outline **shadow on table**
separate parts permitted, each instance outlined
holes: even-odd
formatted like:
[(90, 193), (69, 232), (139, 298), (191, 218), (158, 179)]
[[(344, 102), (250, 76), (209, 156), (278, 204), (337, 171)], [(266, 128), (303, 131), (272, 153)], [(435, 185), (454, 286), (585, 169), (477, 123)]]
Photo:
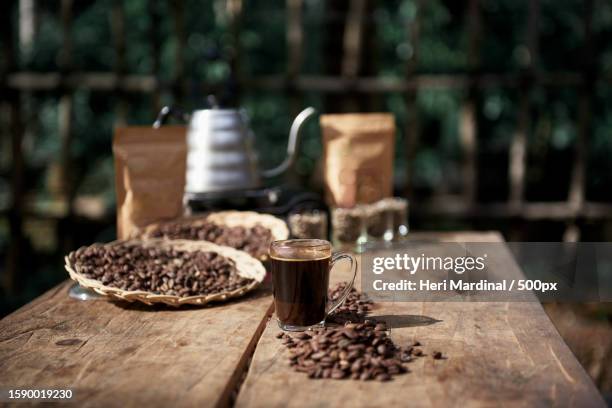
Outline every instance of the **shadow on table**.
[(422, 326), (426, 326), (438, 323), (442, 321), (428, 316), (420, 315), (373, 315), (367, 317), (376, 320), (381, 320), (386, 322), (388, 327), (393, 328), (415, 327)]

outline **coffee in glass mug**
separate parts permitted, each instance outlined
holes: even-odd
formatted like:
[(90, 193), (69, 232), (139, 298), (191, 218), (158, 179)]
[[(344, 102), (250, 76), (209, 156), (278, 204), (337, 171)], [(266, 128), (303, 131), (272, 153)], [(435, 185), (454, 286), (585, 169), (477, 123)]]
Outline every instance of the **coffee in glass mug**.
[[(291, 331), (302, 331), (314, 326), (324, 324), (326, 317), (341, 305), (349, 294), (355, 279), (357, 267), (357, 262), (354, 256), (347, 253), (332, 254), (332, 247), (329, 241), (317, 239), (294, 239), (288, 240), (274, 241), (270, 247), (270, 261), (273, 285), (275, 306), (279, 327), (284, 330)], [(353, 276), (345, 291), (336, 303), (331, 304), (328, 299), (328, 291), (330, 272), (337, 261), (345, 259), (349, 261)]]

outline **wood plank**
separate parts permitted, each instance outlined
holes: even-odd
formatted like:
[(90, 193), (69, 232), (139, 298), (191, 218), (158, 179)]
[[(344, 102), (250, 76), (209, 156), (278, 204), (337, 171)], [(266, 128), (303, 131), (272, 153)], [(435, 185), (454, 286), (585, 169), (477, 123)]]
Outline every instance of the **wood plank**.
[[(468, 84), (466, 96), (459, 111), (459, 138), (461, 149), (463, 155), (461, 165), (463, 200), (467, 203), (474, 203), (477, 197), (478, 189), (478, 124), (479, 94), (475, 81)], [(466, 15), (466, 27), (468, 39), (467, 62), (469, 75), (474, 78), (480, 66), (480, 51), (482, 31), (480, 4), (480, 0), (469, 0)], [(446, 183), (440, 183), (443, 188)]]
[(363, 41), (362, 34), (363, 33), (364, 17), (366, 9), (366, 0), (356, 0), (350, 2), (345, 24), (343, 39), (343, 53), (341, 69), (341, 75), (346, 78), (352, 79), (358, 76), (360, 69), (361, 57)]
[(148, 6), (147, 8), (150, 20), (150, 23), (148, 32), (151, 49), (152, 59), (151, 75), (146, 77), (154, 77), (154, 86), (149, 92), (151, 93), (152, 115), (151, 117), (156, 117), (161, 109), (161, 91), (159, 86), (159, 82), (161, 59), (160, 27), (162, 18), (161, 13), (159, 9), (160, 5), (156, 2), (148, 2)]
[(184, 0), (177, 0), (172, 2), (171, 3), (171, 10), (174, 23), (174, 27), (176, 42), (176, 46), (174, 56), (172, 79), (172, 91), (174, 103), (179, 105), (183, 104), (186, 93), (186, 86), (185, 77), (186, 69), (185, 50), (187, 42), (187, 35), (185, 25), (185, 4)]
[(243, 4), (243, 0), (229, 0), (226, 4), (227, 15), (229, 18), (229, 34), (230, 38), (229, 43), (232, 50), (231, 56), (229, 61), (230, 69), (231, 86), (227, 93), (228, 103), (233, 103), (240, 106), (240, 100), (244, 89), (248, 89), (244, 87), (243, 78), (244, 73), (243, 64), (243, 49), (240, 36), (243, 29), (243, 16), (245, 4)]
[(286, 0), (287, 17), (286, 40), (288, 58), (287, 63), (287, 80), (290, 82), (300, 75), (303, 59), (303, 51), (304, 35), (302, 26), (303, 0)]
[[(430, 219), (438, 217), (454, 217), (458, 219), (483, 219), (494, 218), (528, 220), (550, 220), (561, 221), (575, 218), (589, 220), (612, 220), (612, 204), (597, 202), (586, 202), (578, 213), (566, 202), (525, 202), (518, 208), (507, 202), (497, 202), (468, 205), (459, 201), (456, 196), (450, 195), (435, 200), (412, 203), (410, 212), (417, 218)], [(26, 200), (22, 212), (23, 217), (39, 220), (55, 220), (65, 217), (66, 209), (62, 202), (52, 200), (34, 203)], [(97, 222), (107, 222), (113, 219), (114, 215), (98, 210), (98, 205), (89, 203), (99, 201), (98, 197), (76, 196), (74, 206), (74, 214), (82, 219)], [(0, 205), (0, 215), (10, 214), (9, 207)]]
[[(51, 174), (55, 177), (56, 183), (52, 183), (49, 187), (51, 196), (66, 205), (66, 214), (56, 228), (55, 233), (58, 249), (63, 252), (68, 251), (75, 247), (74, 240), (74, 200), (79, 182), (84, 175), (82, 169), (78, 169), (74, 159), (72, 143), (75, 139), (74, 128), (74, 99), (73, 90), (60, 86), (59, 90), (58, 115), (58, 131), (60, 148), (57, 160), (51, 162)], [(73, 11), (73, 0), (62, 0), (60, 9), (62, 41), (58, 62), (60, 74), (62, 78), (73, 70), (73, 42), (72, 33)]]
[[(11, 294), (19, 290), (24, 277), (17, 274), (23, 262), (24, 244), (24, 233), (23, 229), (24, 215), (22, 210), (25, 202), (26, 184), (26, 173), (23, 146), (23, 138), (25, 131), (20, 96), (18, 91), (8, 89), (2, 92), (3, 97), (0, 101), (0, 117), (6, 120), (4, 131), (10, 134), (10, 143), (2, 144), (11, 150), (10, 197), (8, 211), (8, 220), (10, 235), (4, 272), (0, 283), (6, 294)], [(11, 21), (12, 8), (8, 6), (4, 13), (0, 13), (0, 30), (4, 39), (0, 47), (3, 57), (0, 63), (0, 86), (4, 87), (7, 83), (10, 73), (15, 71), (17, 64), (13, 25)]]
[[(583, 31), (584, 35), (582, 58), (583, 75), (586, 80), (578, 91), (578, 120), (577, 136), (575, 147), (575, 156), (571, 173), (568, 194), (568, 202), (578, 213), (584, 204), (588, 163), (588, 157), (589, 141), (593, 126), (591, 109), (595, 88), (597, 73), (596, 64), (594, 56), (593, 33), (593, 26), (594, 0), (584, 1)], [(563, 239), (567, 242), (575, 242), (580, 240), (580, 229), (575, 219), (567, 227)]]
[[(404, 193), (404, 197), (411, 197), (413, 185), (412, 179), (413, 173), (413, 168), (420, 137), (421, 129), (421, 123), (417, 99), (417, 89), (407, 90), (404, 96), (404, 100), (406, 112), (406, 117), (404, 125), (404, 140), (406, 161), (409, 165), (406, 165)], [(413, 50), (410, 58), (406, 61), (405, 72), (405, 77), (409, 79), (413, 78), (417, 73), (421, 35), (421, 27), (425, 4), (424, 0), (418, 0), (416, 3), (416, 11), (414, 17), (408, 20), (406, 25), (407, 39)]]
[[(538, 302), (471, 302), (396, 302), (377, 304), (371, 314), (374, 318), (385, 320), (391, 328), (391, 337), (399, 345), (404, 345), (416, 339), (423, 343), (425, 352), (441, 349), (449, 358), (445, 360), (435, 360), (428, 356), (409, 364), (411, 373), (399, 376), (389, 383), (328, 380), (310, 380), (303, 374), (295, 372), (288, 366), (287, 352), (275, 337), (278, 330), (274, 316), (268, 324), (257, 347), (249, 372), (237, 400), (237, 407), (364, 406), (454, 406), (460, 401), (462, 406), (502, 405), (539, 406), (605, 406), (595, 386), (561, 338)], [(437, 235), (442, 241), (499, 242), (502, 238), (497, 234), (451, 234)], [(509, 274), (522, 273), (516, 265), (508, 260)], [(338, 275), (335, 279), (347, 279), (345, 270)], [(420, 239), (427, 236), (414, 234)]]
[(537, 74), (538, 64), (539, 58), (538, 54), (539, 50), (539, 23), (540, 7), (539, 0), (533, 0), (529, 2), (528, 11), (527, 28), (525, 34), (529, 57), (527, 64), (523, 69), (525, 78), (522, 82), (519, 92), (519, 97), (516, 129), (512, 136), (512, 139), (509, 151), (509, 165), (508, 169), (509, 181), (509, 200), (511, 204), (518, 207), (522, 204), (524, 197), (526, 168), (527, 164), (527, 142), (531, 127), (530, 112), (531, 106), (530, 102), (533, 80)]
[(272, 308), (269, 287), (259, 290), (241, 301), (201, 308), (189, 308), (147, 307), (139, 304), (115, 303), (102, 300), (83, 302), (69, 298), (67, 292), (70, 282), (66, 282), (0, 321), (0, 385), (7, 386), (57, 388), (72, 388), (78, 406), (224, 406), (229, 404)]
[(418, 217), (452, 216), (463, 219), (476, 218), (484, 219), (489, 218), (515, 218), (529, 220), (563, 220), (575, 218), (598, 219), (610, 219), (612, 215), (612, 205), (601, 202), (586, 202), (578, 212), (566, 202), (525, 202), (519, 207), (513, 206), (512, 203), (504, 202), (477, 203), (469, 204), (460, 201), (457, 195), (447, 195), (427, 201), (414, 203), (411, 207), (411, 213)]
[[(115, 61), (113, 70), (118, 79), (119, 84), (127, 71), (125, 27), (125, 12), (122, 0), (113, 0), (111, 11), (111, 27), (115, 56)], [(115, 111), (115, 117), (114, 126), (125, 126), (128, 121), (128, 114), (129, 110), (127, 96), (125, 92), (118, 86), (115, 92), (117, 100)]]
[[(334, 75), (301, 75), (296, 79), (295, 86), (298, 90), (308, 92), (343, 93), (349, 90), (366, 94), (394, 92), (404, 92), (418, 88), (429, 89), (461, 89), (473, 84), (479, 89), (496, 88), (515, 88), (520, 84), (521, 78), (519, 74), (503, 73), (490, 73), (485, 72), (477, 74), (447, 73), (428, 73), (415, 75), (410, 78), (365, 76), (349, 79)], [(55, 72), (20, 71), (9, 74), (5, 85), (11, 89), (26, 91), (46, 91), (55, 90), (62, 86), (69, 89), (85, 88), (103, 92), (107, 91), (114, 92), (118, 86), (127, 92), (142, 93), (150, 93), (160, 87), (166, 90), (172, 86), (172, 81), (163, 81), (152, 74), (138, 74), (126, 75), (119, 79), (115, 73), (107, 72), (73, 72), (63, 76)], [(568, 71), (539, 73), (535, 83), (540, 86), (554, 88), (569, 88), (582, 86), (586, 80), (581, 73)], [(240, 84), (251, 89), (264, 90), (284, 90), (288, 84), (285, 73), (277, 75), (261, 75), (254, 77), (246, 77), (240, 80)], [(206, 91), (211, 85), (201, 81), (194, 81), (190, 83), (190, 89)], [(612, 76), (602, 76), (597, 78), (597, 84), (606, 85), (612, 84)]]

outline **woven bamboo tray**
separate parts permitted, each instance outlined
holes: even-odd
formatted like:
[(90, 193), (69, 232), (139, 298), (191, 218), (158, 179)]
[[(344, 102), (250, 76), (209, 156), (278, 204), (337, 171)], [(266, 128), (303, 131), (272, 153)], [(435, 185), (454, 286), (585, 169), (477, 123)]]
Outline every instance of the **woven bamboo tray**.
[(116, 299), (132, 302), (137, 301), (150, 305), (157, 303), (162, 303), (173, 306), (178, 306), (186, 304), (202, 305), (212, 302), (224, 301), (242, 296), (258, 287), (264, 280), (266, 272), (262, 263), (245, 252), (228, 247), (218, 245), (205, 241), (153, 239), (144, 240), (133, 239), (126, 241), (116, 241), (106, 244), (94, 244), (94, 246), (114, 246), (122, 244), (133, 245), (141, 245), (145, 247), (166, 248), (188, 251), (212, 251), (232, 260), (235, 264), (238, 274), (243, 277), (254, 279), (254, 281), (242, 287), (232, 291), (185, 297), (157, 294), (145, 291), (130, 291), (107, 286), (97, 280), (89, 278), (81, 274), (78, 266), (70, 261), (70, 255), (65, 257), (65, 267), (72, 279), (78, 282), (80, 286), (90, 289), (101, 295)]
[[(177, 221), (190, 223), (195, 226), (207, 222), (230, 227), (234, 227), (241, 226), (246, 228), (250, 228), (259, 225), (271, 230), (272, 240), (283, 240), (289, 238), (289, 230), (286, 223), (282, 220), (274, 216), (267, 214), (263, 214), (252, 211), (219, 211), (202, 215), (188, 216), (173, 220), (167, 222), (175, 222)], [(152, 224), (146, 227), (141, 237), (146, 240), (156, 238), (150, 238), (152, 232), (156, 230), (159, 226), (164, 224), (164, 222)], [(267, 259), (267, 255), (260, 258), (263, 261)]]

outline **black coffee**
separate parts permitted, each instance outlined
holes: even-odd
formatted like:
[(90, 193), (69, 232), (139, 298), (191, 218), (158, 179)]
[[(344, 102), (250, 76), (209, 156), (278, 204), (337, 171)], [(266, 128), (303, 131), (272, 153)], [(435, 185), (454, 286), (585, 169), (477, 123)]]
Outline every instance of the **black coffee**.
[(271, 265), (276, 313), (279, 320), (284, 324), (296, 326), (311, 326), (324, 320), (326, 312), (327, 292), (329, 280), (329, 271), (330, 257), (318, 259), (281, 259), (271, 258)]

